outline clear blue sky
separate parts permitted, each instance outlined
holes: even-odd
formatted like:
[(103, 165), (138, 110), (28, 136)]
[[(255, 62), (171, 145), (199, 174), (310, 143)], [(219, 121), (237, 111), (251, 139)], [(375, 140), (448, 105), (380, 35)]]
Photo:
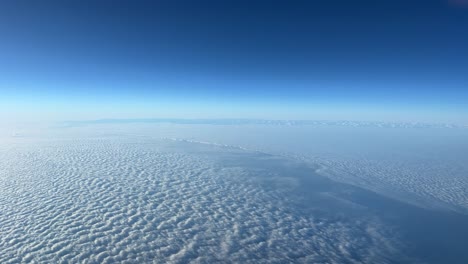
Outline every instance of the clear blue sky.
[(417, 1), (407, 0), (357, 1), (342, 0), (292, 1), (56, 1), (30, 1), (17, 0), (0, 2), (0, 118), (65, 119), (176, 117), (192, 118), (335, 119), (443, 122), (468, 123), (468, 2), (461, 0), (439, 0)]

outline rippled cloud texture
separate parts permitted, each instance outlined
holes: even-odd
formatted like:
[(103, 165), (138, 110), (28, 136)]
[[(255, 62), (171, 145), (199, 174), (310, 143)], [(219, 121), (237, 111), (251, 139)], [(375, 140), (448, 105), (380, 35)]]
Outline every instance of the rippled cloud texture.
[[(83, 263), (151, 263), (211, 263), (215, 262), (270, 263), (296, 262), (301, 263), (415, 263), (419, 262), (440, 263), (445, 259), (455, 262), (468, 256), (458, 249), (467, 230), (466, 216), (452, 211), (426, 209), (373, 191), (356, 181), (352, 184), (337, 180), (329, 171), (339, 172), (341, 168), (335, 164), (326, 165), (282, 155), (272, 154), (253, 148), (166, 136), (175, 134), (168, 127), (160, 126), (127, 129), (120, 125), (121, 129), (97, 129), (93, 127), (66, 128), (68, 136), (36, 137), (16, 134), (1, 141), (0, 160), (0, 263), (32, 262), (49, 263), (64, 262)], [(424, 252), (448, 244), (451, 248), (441, 248), (436, 256)], [(445, 229), (428, 235), (420, 234), (427, 229)], [(418, 226), (419, 219), (427, 219), (424, 227)], [(181, 125), (196, 131), (201, 131), (193, 125)], [(278, 127), (265, 127), (278, 132)], [(201, 137), (194, 132), (190, 137)], [(224, 142), (230, 137), (224, 133)], [(453, 242), (445, 241), (449, 236)]]

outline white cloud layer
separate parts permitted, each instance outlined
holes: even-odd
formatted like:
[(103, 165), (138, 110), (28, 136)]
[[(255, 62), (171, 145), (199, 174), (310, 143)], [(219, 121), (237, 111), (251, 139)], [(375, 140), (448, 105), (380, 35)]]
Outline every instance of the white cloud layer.
[(65, 140), (4, 144), (0, 151), (0, 212), (0, 263), (34, 262), (43, 263), (72, 262), (77, 263), (139, 263), (148, 262), (167, 263), (211, 263), (215, 262), (266, 263), (300, 262), (305, 263), (387, 263), (390, 258), (403, 259), (393, 235), (377, 218), (366, 215), (358, 218), (328, 217), (329, 213), (319, 214), (306, 213), (289, 192), (297, 179), (271, 170), (275, 184), (264, 184), (265, 172), (246, 166), (231, 165), (215, 162), (214, 156), (231, 155), (251, 158), (242, 151), (211, 148), (209, 156), (204, 148), (198, 149), (190, 147), (190, 143), (159, 141), (137, 138), (108, 137), (103, 139)]

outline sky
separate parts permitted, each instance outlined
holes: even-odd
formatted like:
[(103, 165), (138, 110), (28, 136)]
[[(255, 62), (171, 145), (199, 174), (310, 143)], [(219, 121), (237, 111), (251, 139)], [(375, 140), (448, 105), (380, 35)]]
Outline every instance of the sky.
[(0, 118), (4, 120), (75, 120), (109, 118), (243, 118), (440, 122), (468, 124), (468, 0), (432, 0), (424, 1), (402, 0), (362, 1), (337, 0), (293, 1), (132, 1), (116, 0), (90, 1), (86, 0), (34, 1), (0, 1)]

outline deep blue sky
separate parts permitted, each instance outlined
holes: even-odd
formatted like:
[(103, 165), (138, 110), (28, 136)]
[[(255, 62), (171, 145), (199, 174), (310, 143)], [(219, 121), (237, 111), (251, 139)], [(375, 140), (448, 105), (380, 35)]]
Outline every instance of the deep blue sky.
[(16, 0), (0, 2), (0, 110), (8, 117), (49, 116), (67, 119), (149, 117), (236, 117), (257, 118), (391, 120), (449, 122), (468, 122), (468, 3), (461, 0), (414, 1), (410, 0), (354, 1), (345, 0), (285, 1), (75, 1), (29, 1)]

